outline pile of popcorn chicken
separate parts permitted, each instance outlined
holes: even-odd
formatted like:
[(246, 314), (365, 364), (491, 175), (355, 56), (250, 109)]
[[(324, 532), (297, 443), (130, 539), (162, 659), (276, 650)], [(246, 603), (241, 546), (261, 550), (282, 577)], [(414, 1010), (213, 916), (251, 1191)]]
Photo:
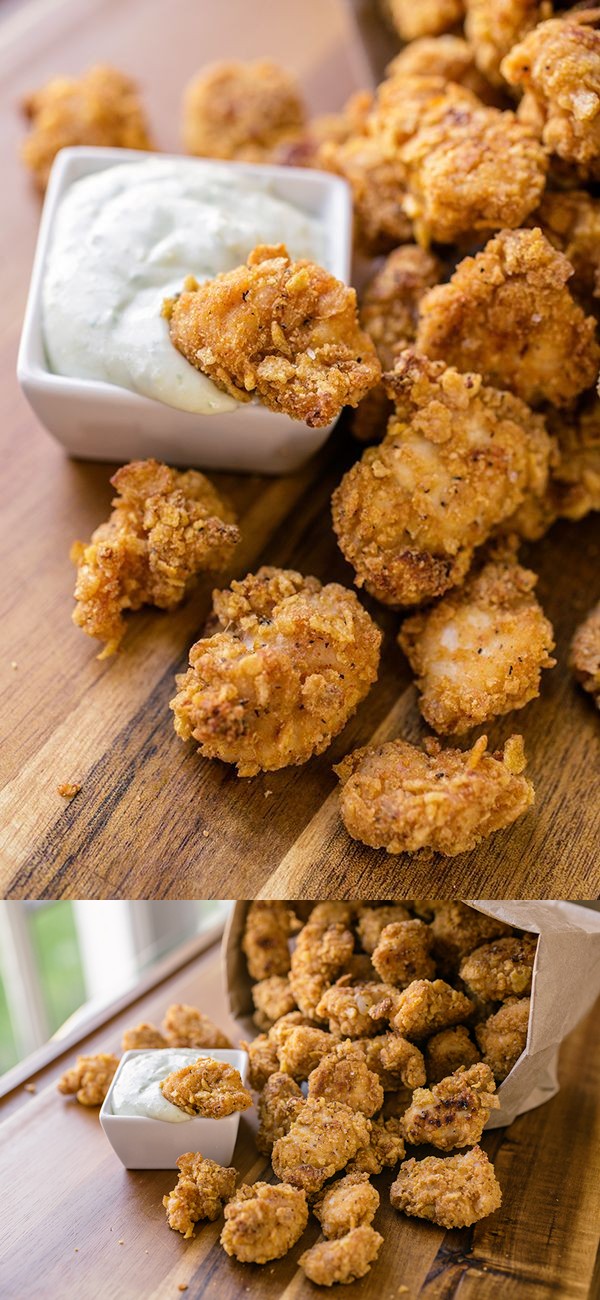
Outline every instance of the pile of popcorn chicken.
[[(479, 1143), (490, 1114), (500, 1106), (495, 1088), (509, 1075), (527, 1042), (532, 975), (537, 939), (458, 901), (416, 900), (404, 903), (323, 902), (309, 905), (262, 901), (249, 903), (242, 945), (252, 989), (257, 1037), (241, 1044), (249, 1055), (249, 1084), (256, 1096), (258, 1151), (271, 1161), (274, 1176), (236, 1187), (238, 1173), (192, 1151), (180, 1155), (178, 1184), (164, 1199), (169, 1226), (188, 1240), (199, 1222), (225, 1216), (220, 1242), (227, 1253), (242, 1262), (262, 1264), (282, 1257), (300, 1240), (312, 1213), (321, 1225), (322, 1239), (299, 1255), (299, 1265), (310, 1280), (321, 1285), (350, 1282), (367, 1274), (384, 1240), (373, 1225), (381, 1195), (373, 1181), (387, 1168), (395, 1173), (389, 1196), (394, 1208), (447, 1229), (470, 1226), (499, 1208), (502, 1194), (493, 1167)], [(252, 1107), (252, 1096), (233, 1067), (201, 1058), (163, 1081), (164, 1096), (191, 1114), (216, 1118)], [(124, 1033), (123, 1049), (231, 1047), (230, 1041), (202, 1011), (176, 1004), (167, 1013), (161, 1030), (145, 1022)], [(101, 1105), (120, 1058), (103, 1054), (80, 1058), (58, 1085), (85, 1105)]]

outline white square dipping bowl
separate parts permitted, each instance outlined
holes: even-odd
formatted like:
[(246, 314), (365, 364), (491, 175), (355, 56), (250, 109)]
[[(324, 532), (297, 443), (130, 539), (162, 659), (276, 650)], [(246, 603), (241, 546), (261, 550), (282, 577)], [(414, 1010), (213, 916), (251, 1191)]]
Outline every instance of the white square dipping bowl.
[[(326, 441), (336, 421), (313, 430), (304, 423), (273, 412), (257, 402), (240, 404), (236, 410), (206, 415), (182, 411), (128, 389), (100, 381), (64, 377), (50, 371), (44, 349), (42, 326), (42, 289), (46, 260), (57, 209), (66, 190), (77, 179), (121, 163), (146, 160), (153, 156), (145, 152), (85, 146), (62, 149), (54, 162), (42, 213), (18, 356), (17, 373), (22, 390), (39, 420), (73, 457), (121, 462), (154, 457), (170, 464), (218, 470), (274, 474), (291, 472), (307, 460)], [(316, 170), (200, 159), (202, 166), (228, 170), (246, 176), (258, 174), (269, 182), (270, 192), (321, 218), (326, 234), (326, 266), (339, 280), (349, 283), (352, 242), (352, 204), (349, 188), (343, 179)], [(177, 155), (160, 155), (161, 159), (175, 159)], [(186, 164), (195, 161), (186, 155)]]
[[(144, 1053), (140, 1050), (131, 1050), (124, 1053), (100, 1111), (100, 1123), (113, 1149), (125, 1167), (129, 1169), (175, 1169), (177, 1159), (184, 1153), (190, 1151), (198, 1152), (224, 1166), (229, 1166), (233, 1155), (239, 1124), (239, 1111), (222, 1119), (190, 1118), (186, 1121), (174, 1123), (144, 1116), (133, 1116), (114, 1114), (112, 1108), (113, 1089), (125, 1062)], [(243, 1082), (247, 1087), (248, 1057), (246, 1051), (231, 1049), (182, 1049), (176, 1050), (188, 1053), (190, 1064), (202, 1056), (229, 1063), (239, 1071)], [(164, 1049), (154, 1049), (152, 1055), (157, 1055)]]

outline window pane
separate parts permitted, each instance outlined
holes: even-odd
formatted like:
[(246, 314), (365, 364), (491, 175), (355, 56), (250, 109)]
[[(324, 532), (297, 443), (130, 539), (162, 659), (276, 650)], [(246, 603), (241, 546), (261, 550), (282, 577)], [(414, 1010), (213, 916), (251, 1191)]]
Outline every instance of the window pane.
[(71, 902), (52, 902), (34, 905), (31, 910), (30, 921), (31, 938), (38, 965), (42, 995), (46, 1006), (50, 1031), (53, 1034), (85, 999), (86, 992)]

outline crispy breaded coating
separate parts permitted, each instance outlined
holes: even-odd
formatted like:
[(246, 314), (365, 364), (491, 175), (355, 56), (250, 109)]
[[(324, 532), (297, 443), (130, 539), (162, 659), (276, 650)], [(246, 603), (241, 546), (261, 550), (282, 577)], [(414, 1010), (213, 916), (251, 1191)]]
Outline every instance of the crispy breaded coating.
[(260, 1030), (268, 1031), (280, 1017), (296, 1009), (296, 1002), (287, 976), (277, 975), (272, 975), (253, 985), (252, 990), (252, 997), (256, 1009), (253, 1018), (254, 1022)]
[(168, 1009), (162, 1026), (168, 1046), (184, 1048), (230, 1048), (234, 1045), (226, 1034), (207, 1016), (196, 1008), (185, 1004), (172, 1004)]
[(595, 318), (586, 316), (570, 293), (567, 282), (573, 273), (570, 261), (550, 244), (539, 228), (502, 231), (475, 256), (462, 260), (448, 283), (430, 289), (422, 299), (416, 347), (432, 358), (441, 358), (446, 365), (482, 374), (484, 382), (508, 388), (531, 406), (545, 401), (562, 406), (594, 383), (600, 364)]
[(230, 508), (205, 476), (193, 469), (182, 473), (152, 459), (130, 463), (119, 469), (110, 481), (117, 491), (110, 519), (96, 528), (89, 543), (74, 541), (70, 555), (77, 568), (73, 621), (90, 636), (106, 642), (99, 659), (115, 653), (127, 629), (123, 613), (148, 604), (171, 610), (184, 600), (200, 571), (227, 568), (240, 535)]
[(248, 1053), (249, 1062), (248, 1071), (248, 1079), (251, 1088), (256, 1091), (262, 1091), (271, 1075), (279, 1071), (279, 1060), (276, 1044), (270, 1040), (267, 1034), (261, 1033), (253, 1040), (249, 1042), (244, 1040), (240, 1041), (240, 1047)]
[(411, 350), (404, 351), (384, 380), (397, 406), (382, 444), (368, 450), (344, 477), (332, 497), (333, 524), (341, 551), (356, 571), (355, 582), (386, 605), (411, 606), (441, 595), (464, 578), (476, 549), (504, 519), (509, 517), (528, 494), (542, 495), (546, 485), (551, 445), (543, 421), (511, 394), (483, 386), (479, 374), (462, 374), (441, 362), (433, 362)]
[(309, 1026), (291, 1026), (285, 1035), (277, 1037), (277, 1047), (280, 1069), (298, 1081), (305, 1081), (320, 1062), (325, 1054), (333, 1047), (336, 1041), (331, 1034), (322, 1029)]
[(254, 394), (269, 408), (318, 428), (336, 419), (344, 405), (355, 406), (379, 380), (382, 374), (373, 343), (359, 325), (356, 292), (310, 260), (291, 261), (284, 244), (276, 246), (260, 245), (250, 253), (246, 264), (199, 284), (190, 277), (181, 294), (166, 307), (172, 343), (191, 364), (240, 401), (249, 401)]
[(328, 1021), (331, 1032), (346, 1038), (361, 1038), (373, 1035), (377, 1032), (377, 1027), (370, 1014), (384, 999), (395, 998), (398, 991), (385, 984), (376, 982), (367, 982), (350, 985), (344, 977), (334, 984), (325, 991), (317, 1007), (318, 1016)]
[(416, 1045), (394, 1032), (390, 1032), (359, 1040), (364, 1051), (368, 1067), (378, 1074), (383, 1088), (387, 1091), (399, 1090), (406, 1086), (412, 1089), (423, 1085), (426, 1080), (424, 1057)]
[(464, 0), (418, 0), (417, 4), (409, 0), (386, 0), (386, 7), (398, 35), (403, 41), (410, 42), (423, 36), (434, 36), (452, 29), (462, 20), (464, 12)]
[(514, 552), (501, 552), (467, 578), (463, 586), (446, 594), (438, 604), (404, 621), (398, 640), (416, 676), (420, 710), (427, 723), (439, 734), (461, 734), (500, 715), (522, 707), (539, 695), (541, 671), (555, 666), (553, 630), (534, 594), (537, 575), (517, 564)]
[(429, 848), (451, 857), (473, 849), (483, 839), (515, 821), (527, 811), (534, 801), (534, 786), (523, 774), (525, 763), (522, 736), (512, 736), (505, 744), (503, 752), (487, 753), (487, 736), (481, 736), (469, 751), (442, 749), (430, 740), (427, 753), (400, 739), (380, 745), (356, 750), (333, 768), (341, 780), (340, 813), (349, 835), (368, 845), (395, 854)]
[(475, 1146), (465, 1153), (450, 1157), (427, 1157), (421, 1160), (411, 1159), (404, 1162), (390, 1192), (391, 1205), (408, 1215), (426, 1219), (445, 1228), (467, 1227), (494, 1212), (501, 1204), (501, 1190), (496, 1178), (493, 1166), (480, 1146)]
[(487, 915), (457, 900), (450, 900), (437, 903), (431, 925), (434, 955), (442, 973), (446, 976), (455, 974), (463, 958), (483, 943), (496, 938), (506, 937), (512, 934), (511, 927), (494, 916)]
[(193, 1237), (196, 1223), (203, 1219), (216, 1220), (221, 1213), (223, 1205), (235, 1192), (237, 1173), (235, 1167), (224, 1167), (198, 1153), (189, 1152), (178, 1158), (177, 1165), (180, 1171), (177, 1185), (163, 1200), (169, 1226), (183, 1235), (185, 1240)]
[(265, 567), (212, 596), (221, 630), (196, 642), (190, 650), (190, 669), (177, 677), (178, 693), (171, 703), (175, 716), (175, 729), (183, 740), (195, 738), (202, 756), (236, 764), (239, 777), (302, 763), (326, 749), (357, 708), (377, 676), (382, 634), (351, 591), (333, 582), (323, 587), (317, 579), (291, 571)]
[(508, 1075), (525, 1049), (527, 1039), (531, 1001), (529, 997), (515, 998), (510, 997), (504, 1002), (500, 1009), (475, 1028), (475, 1034), (485, 1062), (492, 1072), (497, 1083), (501, 1083)]
[(458, 975), (470, 994), (492, 1001), (504, 1001), (513, 995), (519, 997), (527, 995), (531, 992), (532, 975), (537, 946), (537, 935), (502, 938), (478, 947), (461, 962)]
[(472, 1011), (474, 1004), (466, 995), (439, 978), (432, 981), (426, 980), (417, 980), (399, 995), (397, 1007), (392, 1023), (399, 1034), (410, 1039), (418, 1039), (427, 1038), (442, 1029), (454, 1026), (468, 1018)]
[(338, 923), (347, 927), (351, 925), (355, 915), (360, 909), (360, 905), (342, 901), (327, 900), (316, 903), (311, 909), (306, 924), (326, 926)]
[(410, 920), (410, 913), (403, 904), (395, 903), (381, 906), (362, 905), (357, 923), (357, 934), (366, 953), (372, 954), (377, 946), (382, 932), (385, 927), (395, 922)]
[(149, 150), (153, 148), (145, 113), (136, 83), (126, 75), (107, 65), (97, 65), (78, 78), (65, 76), (53, 78), (41, 89), (27, 96), (22, 103), (22, 110), (30, 125), (30, 133), (21, 146), (21, 157), (33, 175), (37, 187), (41, 192), (45, 190), (52, 165), (57, 153), (64, 147), (87, 145), (126, 149)]
[(261, 1153), (270, 1156), (274, 1143), (287, 1133), (305, 1103), (305, 1099), (300, 1088), (290, 1075), (279, 1071), (269, 1077), (259, 1097), (258, 1104), (259, 1127), (256, 1137), (256, 1145)]
[(321, 1098), (327, 1101), (342, 1102), (353, 1111), (357, 1111), (370, 1118), (381, 1109), (384, 1099), (384, 1091), (377, 1074), (368, 1067), (362, 1045), (347, 1041), (333, 1047), (319, 1062), (308, 1077), (308, 1099), (313, 1100)]
[(519, 118), (535, 128), (548, 151), (567, 163), (576, 167), (582, 178), (600, 179), (600, 34), (576, 13), (538, 24), (520, 43), (513, 46), (502, 62), (501, 73), (509, 84), (523, 89), (525, 93), (519, 107)]
[(398, 245), (413, 239), (412, 224), (404, 208), (406, 171), (398, 153), (388, 150), (377, 132), (368, 133), (368, 121), (363, 130), (341, 141), (329, 140), (324, 142), (319, 150), (318, 161), (320, 167), (343, 177), (349, 183), (352, 193), (356, 243), (361, 250), (368, 254), (388, 253)]
[(286, 1135), (280, 1138), (274, 1145), (272, 1156), (273, 1169), (277, 1177), (303, 1189), (309, 1195), (319, 1191), (327, 1180), (348, 1163), (360, 1148), (368, 1145), (372, 1122), (359, 1112), (341, 1103), (316, 1099), (307, 1101)]
[(384, 1167), (393, 1167), (404, 1158), (405, 1149), (401, 1121), (395, 1117), (372, 1119), (370, 1137), (367, 1145), (360, 1148), (346, 1166), (346, 1173), (363, 1172), (373, 1177), (381, 1173)]
[(273, 976), (286, 977), (290, 968), (290, 953), (288, 940), (300, 927), (300, 923), (288, 904), (277, 900), (269, 901), (254, 900), (250, 904), (246, 918), (242, 946), (251, 979), (259, 982)]
[(492, 96), (490, 84), (481, 74), (476, 66), (475, 53), (471, 45), (461, 36), (450, 34), (436, 36), (425, 36), (412, 41), (403, 48), (387, 66), (386, 73), (387, 77), (408, 76), (437, 76), (448, 82), (463, 85), (479, 97), (485, 104)]
[(233, 1113), (247, 1109), (253, 1105), (251, 1094), (243, 1084), (239, 1071), (227, 1063), (207, 1057), (199, 1057), (197, 1061), (169, 1074), (159, 1085), (164, 1097), (190, 1115), (214, 1119), (220, 1119)]
[(123, 1032), (122, 1047), (123, 1052), (139, 1049), (163, 1049), (169, 1046), (168, 1042), (161, 1032), (152, 1024), (147, 1022), (143, 1022), (138, 1025)]
[(380, 1203), (379, 1192), (370, 1184), (368, 1173), (350, 1173), (338, 1180), (321, 1192), (312, 1206), (313, 1212), (321, 1224), (323, 1234), (326, 1238), (333, 1239), (343, 1236), (354, 1228), (371, 1223)]
[(202, 69), (185, 87), (183, 102), (183, 139), (186, 152), (198, 156), (254, 162), (269, 161), (275, 150), (289, 139), (293, 140), (305, 125), (305, 107), (295, 78), (271, 60), (263, 59), (253, 62), (231, 61), (216, 63)]
[(465, 0), (465, 34), (478, 68), (491, 83), (499, 87), (506, 86), (500, 70), (501, 62), (516, 43), (520, 41), (543, 19), (550, 17), (552, 10), (551, 0)]
[(487, 1064), (477, 1063), (465, 1070), (462, 1066), (455, 1072), (430, 1088), (419, 1088), (414, 1092), (412, 1101), (403, 1118), (404, 1135), (407, 1142), (413, 1145), (428, 1143), (443, 1151), (475, 1144), (479, 1141), (492, 1109), (499, 1109), (500, 1103), (495, 1094), (495, 1080)]
[(225, 1222), (220, 1241), (227, 1254), (243, 1262), (263, 1264), (271, 1260), (281, 1258), (298, 1241), (308, 1221), (308, 1208), (304, 1192), (284, 1182), (276, 1186), (265, 1182), (257, 1182), (250, 1186), (243, 1184), (224, 1208)]
[(565, 254), (573, 268), (573, 275), (569, 283), (570, 292), (583, 303), (587, 310), (597, 309), (600, 296), (600, 200), (583, 190), (546, 192), (533, 218), (551, 244)]
[(406, 213), (412, 219), (417, 240), (426, 246), (433, 240), (443, 243), (453, 243), (466, 236), (519, 226), (538, 204), (545, 185), (547, 169), (546, 155), (533, 130), (519, 121), (513, 113), (477, 103), (471, 108), (464, 104), (455, 105), (453, 98), (454, 86), (448, 88), (449, 103), (446, 113), (436, 112), (436, 119), (429, 124), (426, 111), (423, 124), (401, 150), (401, 160), (406, 170)]
[(430, 928), (418, 918), (404, 921), (393, 922), (383, 929), (372, 957), (373, 964), (382, 981), (404, 989), (416, 979), (432, 979), (436, 972), (435, 963), (431, 956), (432, 938)]
[(548, 428), (556, 442), (556, 454), (553, 458), (547, 487), (542, 497), (527, 496), (516, 512), (502, 527), (530, 541), (539, 539), (559, 517), (577, 521), (593, 510), (600, 510), (600, 406), (596, 394), (592, 393), (585, 396), (567, 410), (550, 409), (547, 413)]
[(384, 1238), (370, 1226), (364, 1224), (350, 1230), (346, 1235), (317, 1243), (300, 1256), (298, 1263), (308, 1279), (316, 1285), (329, 1286), (336, 1284), (349, 1284), (366, 1275), (376, 1259)]
[(269, 1041), (273, 1043), (278, 1047), (282, 1044), (289, 1035), (292, 1029), (303, 1026), (313, 1028), (318, 1027), (312, 1019), (305, 1015), (299, 1010), (294, 1010), (281, 1017), (272, 1027), (268, 1033)]
[(428, 1085), (432, 1086), (451, 1075), (461, 1067), (468, 1068), (481, 1060), (481, 1055), (471, 1038), (468, 1030), (463, 1024), (439, 1032), (429, 1039), (425, 1046), (425, 1059)]
[(600, 709), (600, 601), (590, 612), (584, 621), (579, 625), (571, 642), (569, 662), (573, 674), (587, 692), (591, 694)]
[(419, 304), (424, 293), (441, 279), (444, 267), (437, 257), (414, 244), (407, 244), (392, 251), (367, 283), (361, 296), (360, 319), (363, 327), (371, 337), (384, 370), (393, 369), (397, 355), (415, 339)]
[(57, 1085), (58, 1091), (66, 1095), (75, 1095), (79, 1103), (86, 1106), (102, 1106), (119, 1063), (119, 1057), (106, 1053), (77, 1056), (77, 1064), (62, 1075)]
[(372, 965), (371, 959), (367, 953), (361, 952), (357, 952), (352, 955), (346, 965), (345, 974), (350, 977), (350, 983), (360, 983), (376, 981), (376, 973)]
[(276, 146), (269, 161), (282, 165), (320, 168), (321, 164), (320, 151), (330, 145), (341, 145), (352, 136), (361, 133), (373, 102), (373, 92), (363, 89), (352, 93), (341, 110), (331, 113), (321, 114), (308, 120), (302, 130), (285, 139)]
[(320, 1019), (317, 1008), (323, 994), (341, 972), (354, 951), (354, 935), (344, 922), (308, 922), (300, 933), (292, 957), (290, 985), (298, 1006), (305, 1015), (312, 1019)]

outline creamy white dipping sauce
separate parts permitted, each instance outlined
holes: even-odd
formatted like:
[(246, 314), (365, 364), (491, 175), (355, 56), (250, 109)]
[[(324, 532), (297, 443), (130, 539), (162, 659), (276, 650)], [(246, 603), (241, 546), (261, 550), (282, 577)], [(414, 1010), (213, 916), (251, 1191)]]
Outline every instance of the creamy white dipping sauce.
[(194, 1118), (167, 1100), (163, 1095), (159, 1085), (170, 1073), (194, 1062), (206, 1054), (195, 1050), (167, 1050), (162, 1049), (145, 1051), (125, 1061), (113, 1088), (111, 1097), (112, 1111), (114, 1115), (142, 1116), (173, 1123), (188, 1121)]
[(61, 376), (105, 381), (140, 393), (182, 410), (207, 414), (236, 409), (240, 404), (192, 367), (171, 344), (167, 321), (160, 316), (163, 299), (180, 291), (185, 277), (191, 273), (200, 281), (243, 264), (254, 245), (286, 243), (291, 256), (325, 262), (325, 233), (321, 221), (269, 192), (271, 182), (257, 174), (251, 177), (196, 161), (151, 159), (115, 165), (72, 183), (57, 211), (46, 267), (42, 295), (42, 321), (45, 348), (50, 369)]

